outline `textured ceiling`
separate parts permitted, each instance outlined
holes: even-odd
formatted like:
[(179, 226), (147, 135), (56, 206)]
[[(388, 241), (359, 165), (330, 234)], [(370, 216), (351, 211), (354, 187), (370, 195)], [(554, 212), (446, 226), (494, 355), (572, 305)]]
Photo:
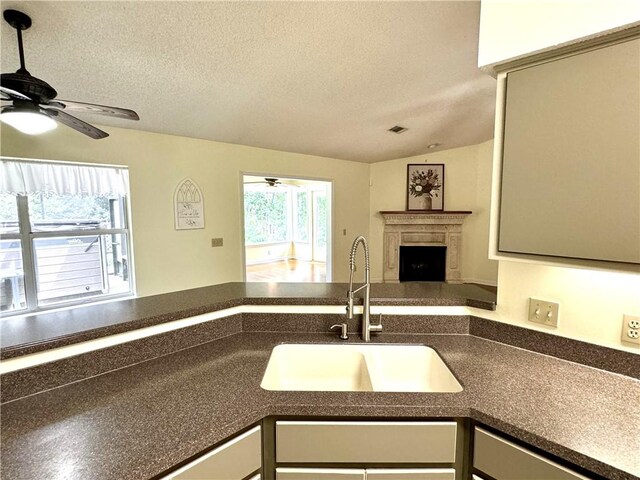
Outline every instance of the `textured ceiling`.
[[(57, 89), (59, 98), (120, 106), (137, 110), (142, 120), (136, 123), (85, 114), (82, 118), (93, 123), (358, 161), (373, 162), (425, 153), (429, 144), (442, 143), (438, 150), (478, 143), (493, 137), (495, 80), (477, 70), (479, 1), (366, 2), (46, 2), (2, 1), (2, 9), (17, 8), (32, 16), (34, 26), (24, 34), (28, 70)], [(18, 64), (15, 31), (2, 21), (1, 71), (16, 71)], [(398, 135), (386, 131), (397, 124), (410, 130)]]

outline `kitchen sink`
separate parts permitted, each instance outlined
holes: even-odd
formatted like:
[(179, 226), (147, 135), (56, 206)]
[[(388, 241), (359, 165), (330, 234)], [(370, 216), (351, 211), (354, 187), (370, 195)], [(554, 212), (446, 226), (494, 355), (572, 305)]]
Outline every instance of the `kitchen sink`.
[(293, 391), (362, 391), (385, 392), (459, 392), (463, 390), (460, 384), (435, 350), (427, 346), (409, 345), (364, 345), (352, 344), (342, 345), (320, 344), (290, 344), (276, 346), (273, 350), (261, 384), (262, 388), (268, 390)]

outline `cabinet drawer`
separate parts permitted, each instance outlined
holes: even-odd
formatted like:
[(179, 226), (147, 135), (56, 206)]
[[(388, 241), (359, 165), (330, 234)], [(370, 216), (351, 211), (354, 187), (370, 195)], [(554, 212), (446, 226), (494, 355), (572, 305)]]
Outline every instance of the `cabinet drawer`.
[(526, 449), (477, 427), (475, 433), (473, 467), (499, 480), (505, 479), (512, 480), (535, 480), (539, 479), (552, 480), (588, 480), (587, 478)]
[(455, 452), (457, 424), (453, 422), (327, 422), (277, 421), (276, 426), (276, 462), (308, 462), (321, 463), (376, 462), (453, 463), (455, 459)]
[(455, 480), (455, 470), (450, 468), (440, 469), (418, 469), (366, 469), (366, 478), (373, 480)]
[(276, 480), (365, 480), (365, 469), (332, 469), (310, 468), (276, 468)]
[(257, 426), (206, 454), (167, 476), (164, 480), (241, 480), (261, 468), (261, 428)]

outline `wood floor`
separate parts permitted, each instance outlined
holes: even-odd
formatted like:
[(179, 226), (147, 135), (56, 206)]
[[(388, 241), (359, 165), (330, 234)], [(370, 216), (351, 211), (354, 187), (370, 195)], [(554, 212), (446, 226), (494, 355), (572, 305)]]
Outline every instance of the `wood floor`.
[(292, 259), (282, 261), (246, 266), (246, 282), (326, 282), (326, 263), (322, 262), (308, 262)]

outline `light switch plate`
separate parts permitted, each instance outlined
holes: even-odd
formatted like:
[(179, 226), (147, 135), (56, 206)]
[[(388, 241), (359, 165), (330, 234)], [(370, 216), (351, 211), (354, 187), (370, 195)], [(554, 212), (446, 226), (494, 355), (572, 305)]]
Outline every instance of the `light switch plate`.
[(528, 320), (532, 322), (555, 328), (558, 326), (559, 303), (550, 302), (532, 298), (529, 298), (529, 313)]
[(624, 314), (623, 316), (623, 320), (621, 340), (624, 342), (634, 344), (640, 346), (640, 316), (636, 316)]
[(223, 245), (223, 238), (212, 238), (211, 241), (211, 246), (214, 247), (222, 247)]

